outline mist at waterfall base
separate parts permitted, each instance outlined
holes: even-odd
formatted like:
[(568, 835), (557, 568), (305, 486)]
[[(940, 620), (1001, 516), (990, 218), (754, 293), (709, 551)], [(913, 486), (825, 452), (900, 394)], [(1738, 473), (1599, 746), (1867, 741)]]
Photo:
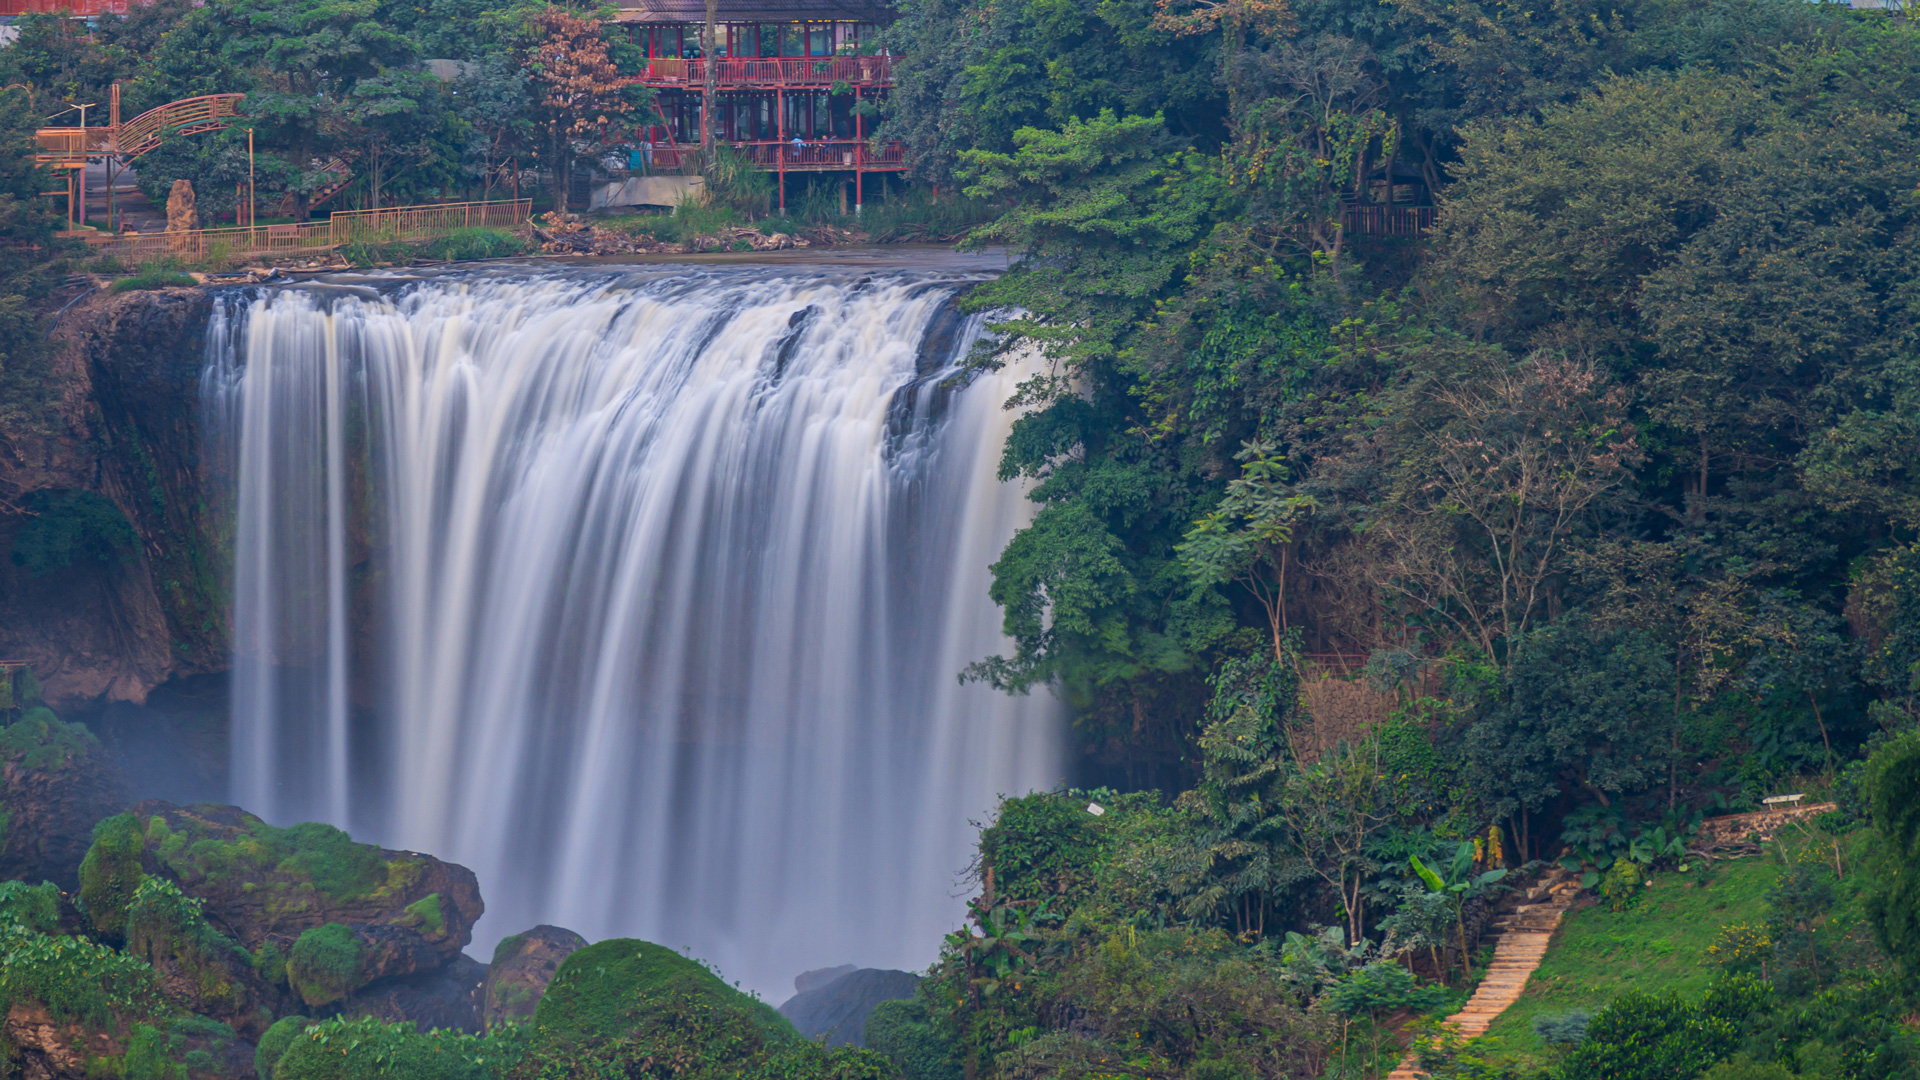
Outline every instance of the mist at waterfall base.
[(278, 824), (320, 819), (389, 846), (428, 852), (475, 869), (488, 909), (471, 952), (485, 960), (495, 940), (540, 923), (681, 947), (778, 1002), (801, 970), (836, 965), (923, 968), (965, 914), (961, 873), (997, 795), (1051, 786), (1061, 778), (1061, 718), (1047, 696), (1011, 697), (956, 678), (968, 663), (1007, 648), (988, 590), (990, 562), (1032, 509), (1021, 488), (996, 478), (1016, 370), (948, 383), (982, 324), (958, 312), (953, 297), (982, 269), (954, 255), (928, 262), (512, 268), (231, 293), (217, 313), (204, 389), (210, 449), (227, 477), (234, 533), (233, 801)]

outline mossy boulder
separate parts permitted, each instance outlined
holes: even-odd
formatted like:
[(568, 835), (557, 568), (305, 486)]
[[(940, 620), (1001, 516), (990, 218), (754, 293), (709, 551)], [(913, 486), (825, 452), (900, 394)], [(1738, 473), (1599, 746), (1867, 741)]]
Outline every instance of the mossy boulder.
[(655, 1033), (652, 1029), (670, 1025), (675, 1039), (694, 1039), (699, 1034), (690, 1028), (729, 1033), (745, 1050), (796, 1041), (800, 1035), (773, 1007), (728, 985), (703, 964), (657, 944), (620, 937), (577, 949), (563, 960), (534, 1011), (535, 1037), (551, 1045), (562, 1046), (633, 1036), (645, 1038)]
[(69, 892), (78, 888), (79, 865), (92, 843), (94, 825), (129, 804), (122, 775), (93, 734), (84, 725), (62, 722), (49, 708), (33, 707), (19, 720), (0, 729), (0, 878), (52, 881)]
[[(151, 800), (102, 826), (101, 838), (90, 855), (81, 896), (100, 933), (125, 924), (126, 903), (144, 875), (166, 879), (199, 904), (210, 926), (243, 949), (262, 987), (286, 986), (312, 1006), (341, 999), (368, 982), (433, 970), (459, 957), (483, 908), (475, 878), (469, 870), (428, 856), (357, 843), (339, 829), (314, 822), (278, 829), (236, 807), (210, 805), (180, 806)], [(294, 953), (304, 934), (331, 925), (329, 942), (344, 932), (359, 951), (358, 965), (351, 979), (320, 975), (317, 968), (300, 968)]]
[(586, 944), (585, 939), (575, 932), (551, 925), (541, 925), (502, 940), (496, 947), (491, 964), (487, 967), (484, 991), (484, 1023), (488, 1030), (496, 1029), (501, 1023), (525, 1020), (533, 1016), (537, 1005), (563, 962)]

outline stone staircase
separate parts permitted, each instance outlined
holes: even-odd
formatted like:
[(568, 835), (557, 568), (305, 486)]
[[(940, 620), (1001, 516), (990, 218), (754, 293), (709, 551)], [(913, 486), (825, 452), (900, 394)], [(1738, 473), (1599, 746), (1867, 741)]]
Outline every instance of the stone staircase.
[[(1467, 1040), (1484, 1034), (1495, 1019), (1521, 996), (1528, 980), (1543, 959), (1554, 931), (1580, 891), (1577, 877), (1556, 867), (1546, 878), (1528, 890), (1524, 901), (1492, 924), (1499, 933), (1489, 971), (1461, 1011), (1442, 1022)], [(1389, 1076), (1387, 1080), (1423, 1080), (1428, 1074), (1418, 1069), (1414, 1056), (1409, 1054)]]

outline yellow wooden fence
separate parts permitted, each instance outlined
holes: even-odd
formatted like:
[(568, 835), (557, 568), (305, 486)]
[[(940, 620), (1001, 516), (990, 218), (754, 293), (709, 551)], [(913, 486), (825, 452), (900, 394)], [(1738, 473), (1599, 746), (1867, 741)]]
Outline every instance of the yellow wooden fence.
[(352, 241), (393, 241), (427, 239), (467, 227), (513, 228), (530, 218), (531, 199), (514, 200), (410, 206), (334, 213), (328, 220), (310, 223), (232, 227), (130, 235), (91, 244), (94, 255), (111, 255), (125, 265), (136, 266), (172, 259), (191, 265), (213, 258), (238, 258), (323, 252)]

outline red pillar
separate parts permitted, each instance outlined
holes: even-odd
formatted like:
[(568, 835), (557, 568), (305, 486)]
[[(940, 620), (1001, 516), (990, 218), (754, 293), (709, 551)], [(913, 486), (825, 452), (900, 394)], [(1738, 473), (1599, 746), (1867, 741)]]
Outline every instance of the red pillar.
[(865, 150), (863, 118), (857, 110), (861, 101), (859, 88), (855, 87), (854, 92), (854, 117), (856, 125), (856, 143), (854, 160), (855, 166), (855, 212), (857, 217), (861, 212), (863, 199), (863, 170)]
[(786, 210), (785, 195), (785, 153), (786, 145), (784, 129), (784, 92), (782, 87), (776, 86), (776, 127), (778, 143), (778, 183), (780, 212), (784, 215)]

